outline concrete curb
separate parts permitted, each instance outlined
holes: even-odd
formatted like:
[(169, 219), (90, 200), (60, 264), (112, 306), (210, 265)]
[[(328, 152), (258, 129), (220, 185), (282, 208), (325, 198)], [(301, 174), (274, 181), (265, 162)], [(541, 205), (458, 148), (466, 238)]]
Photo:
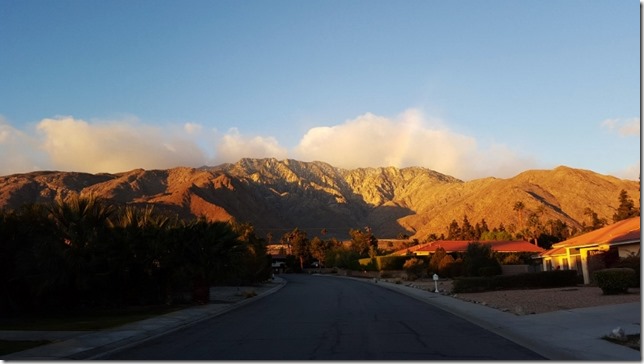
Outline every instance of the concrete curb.
[[(642, 360), (641, 353), (635, 350), (600, 339), (616, 326), (622, 326), (628, 333), (640, 333), (641, 313), (636, 323), (624, 317), (619, 317), (621, 311), (631, 310), (635, 307), (641, 307), (641, 303), (632, 303), (558, 311), (535, 315), (519, 316), (475, 303), (465, 301), (445, 295), (416, 288), (412, 285), (405, 285), (377, 280), (375, 281), (352, 277), (337, 276), (378, 285), (386, 289), (392, 290), (432, 305), (468, 321), (531, 350), (551, 360), (603, 360), (607, 361)], [(610, 315), (615, 316), (614, 320), (609, 320)]]

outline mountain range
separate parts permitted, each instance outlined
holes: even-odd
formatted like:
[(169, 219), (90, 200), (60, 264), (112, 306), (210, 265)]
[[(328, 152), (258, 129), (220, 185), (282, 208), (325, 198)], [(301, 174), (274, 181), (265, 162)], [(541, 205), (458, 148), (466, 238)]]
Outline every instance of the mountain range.
[(297, 227), (312, 236), (347, 238), (349, 230), (369, 227), (377, 238), (391, 238), (406, 235), (423, 241), (429, 234), (447, 234), (449, 224), (455, 219), (460, 225), (465, 214), (472, 225), (484, 219), (489, 227), (519, 225), (522, 218), (514, 207), (519, 200), (524, 205), (523, 216), (538, 211), (542, 220), (559, 219), (571, 227), (580, 228), (583, 223), (589, 223), (589, 216), (583, 213), (588, 207), (610, 223), (619, 203), (620, 190), (625, 190), (639, 208), (640, 183), (581, 169), (560, 166), (550, 170), (529, 170), (507, 179), (491, 177), (465, 181), (421, 167), (396, 168), (392, 167), (342, 169), (323, 162), (304, 162), (295, 160), (259, 159), (246, 158), (237, 162), (210, 167), (190, 168), (180, 167), (163, 170), (148, 170), (138, 169), (126, 172), (93, 174), (73, 172), (41, 171), (0, 177), (0, 209), (14, 209), (29, 203), (52, 203), (55, 199), (76, 195), (94, 195), (122, 205), (153, 205), (159, 210), (172, 212), (182, 218), (206, 217), (211, 220), (234, 220), (251, 223), (260, 236), (266, 235), (276, 239)]

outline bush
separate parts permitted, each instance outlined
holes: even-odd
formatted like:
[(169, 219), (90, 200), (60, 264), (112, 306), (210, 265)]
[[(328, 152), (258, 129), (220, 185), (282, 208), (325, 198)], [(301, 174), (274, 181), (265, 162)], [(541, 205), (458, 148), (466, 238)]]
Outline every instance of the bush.
[(454, 258), (450, 255), (445, 255), (439, 262), (437, 271), (439, 275), (444, 276), (450, 276), (450, 269), (451, 267), (455, 262)]
[(463, 261), (461, 258), (457, 258), (454, 262), (449, 265), (448, 268), (447, 275), (450, 277), (459, 277), (463, 275)]
[(409, 280), (414, 280), (421, 277), (425, 269), (425, 265), (423, 260), (416, 258), (412, 258), (404, 262), (403, 269), (406, 273)]
[(414, 256), (379, 256), (376, 257), (378, 269), (381, 270), (402, 270), (404, 263), (408, 260)]
[(593, 272), (593, 276), (596, 283), (602, 290), (605, 295), (619, 294), (628, 292), (628, 288), (632, 285), (635, 278), (635, 270), (631, 268), (610, 268)]
[(626, 257), (620, 258), (617, 264), (612, 268), (631, 268), (635, 270), (635, 278), (632, 283), (631, 287), (636, 288), (640, 287), (641, 281), (641, 262), (639, 252), (636, 254), (632, 254)]

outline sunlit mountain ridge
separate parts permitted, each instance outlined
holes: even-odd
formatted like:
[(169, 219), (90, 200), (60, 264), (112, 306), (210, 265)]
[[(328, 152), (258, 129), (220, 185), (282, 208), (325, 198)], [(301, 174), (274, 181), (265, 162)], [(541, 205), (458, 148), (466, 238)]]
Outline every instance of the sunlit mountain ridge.
[(111, 174), (94, 174), (71, 172), (41, 171), (0, 177), (0, 208), (15, 209), (30, 203), (51, 203), (57, 198), (92, 194), (117, 204), (140, 205), (153, 204), (159, 211), (167, 211), (187, 219), (204, 216), (212, 220), (235, 220), (252, 224), (261, 236), (270, 233), (276, 239), (296, 227), (306, 231), (312, 236), (347, 237), (350, 228), (361, 229), (368, 226), (378, 238), (393, 238), (404, 235), (423, 240), (430, 234), (446, 234), (450, 221), (455, 220), (460, 224), (465, 214), (472, 225), (484, 219), (491, 229), (502, 224), (507, 227), (526, 224), (514, 207), (519, 200), (525, 207), (521, 213), (524, 217), (536, 212), (542, 222), (559, 219), (573, 228), (589, 222), (588, 209), (610, 222), (619, 204), (619, 192), (624, 189), (639, 207), (640, 183), (584, 170), (562, 166), (549, 170), (528, 170), (506, 180), (493, 177), (464, 181), (421, 167), (396, 168), (392, 167), (342, 169), (323, 162), (304, 162), (295, 160), (259, 159), (246, 158), (234, 163), (210, 167), (192, 168), (181, 167), (163, 170), (136, 170)]

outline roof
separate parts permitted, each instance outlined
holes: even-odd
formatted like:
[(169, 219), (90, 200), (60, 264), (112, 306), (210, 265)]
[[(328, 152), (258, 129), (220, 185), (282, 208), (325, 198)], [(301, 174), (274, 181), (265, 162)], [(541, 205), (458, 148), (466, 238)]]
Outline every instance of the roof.
[(547, 256), (557, 255), (569, 248), (577, 248), (590, 247), (602, 245), (618, 245), (630, 243), (641, 243), (640, 225), (641, 221), (639, 216), (632, 218), (626, 219), (604, 227), (552, 245), (552, 249), (541, 254)]
[[(433, 253), (441, 246), (447, 252), (466, 252), (468, 244), (472, 243), (475, 241), (461, 240), (439, 240), (432, 242), (418, 245), (405, 249), (397, 251), (392, 255), (404, 255), (408, 253), (420, 252)], [(500, 252), (528, 252), (541, 253), (545, 250), (527, 241), (481, 241), (482, 244), (490, 244), (493, 251)]]
[(562, 247), (580, 247), (604, 244), (610, 244), (612, 245), (627, 242), (637, 242), (641, 241), (640, 230), (640, 216), (632, 218), (626, 219), (599, 229), (580, 235), (562, 242), (556, 243), (552, 245), (553, 248)]

